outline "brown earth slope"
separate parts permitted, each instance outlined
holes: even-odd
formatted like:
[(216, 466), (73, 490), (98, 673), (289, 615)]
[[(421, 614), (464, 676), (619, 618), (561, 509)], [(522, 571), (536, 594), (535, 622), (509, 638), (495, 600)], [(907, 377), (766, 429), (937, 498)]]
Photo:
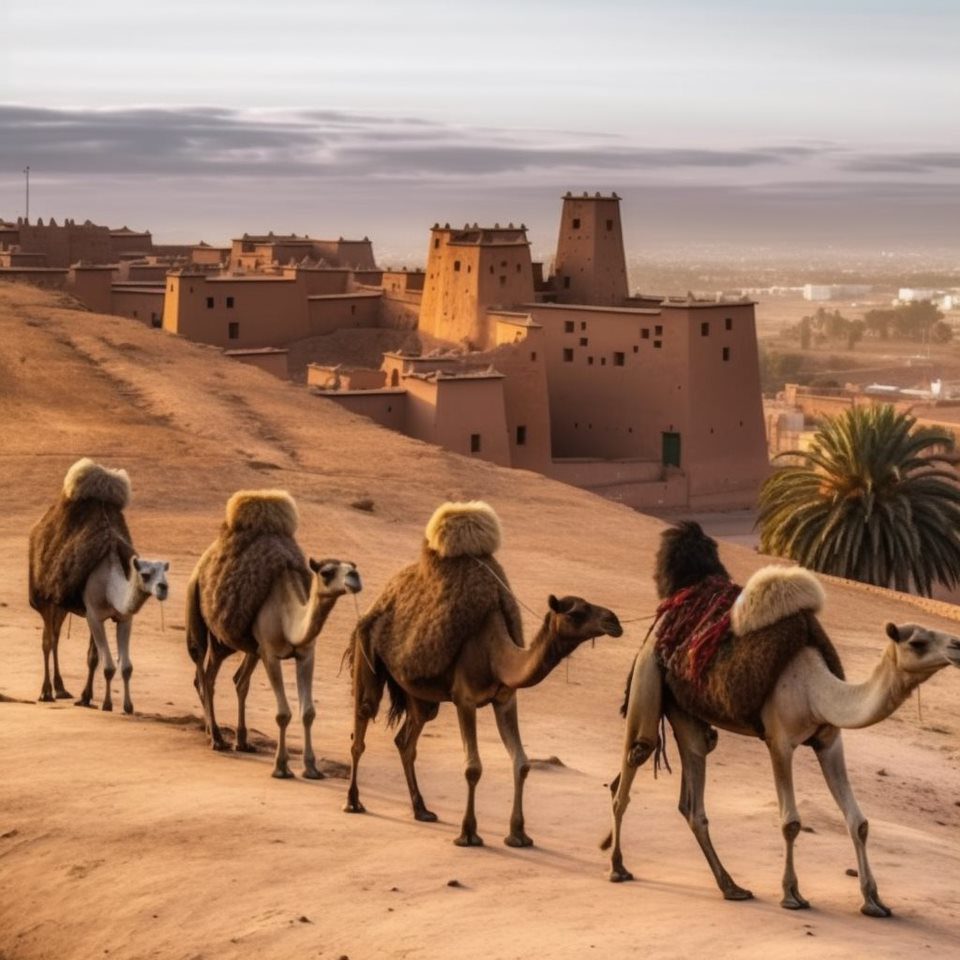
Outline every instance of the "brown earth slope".
[[(351, 713), (348, 678), (337, 670), (356, 609), (342, 600), (319, 642), (315, 741), (333, 776), (321, 782), (271, 780), (269, 755), (213, 754), (204, 740), (183, 639), (183, 588), (196, 557), (216, 533), (226, 497), (239, 487), (283, 486), (297, 496), (302, 512), (301, 543), (313, 554), (354, 559), (365, 576), (368, 603), (393, 571), (416, 555), (425, 520), (441, 498), (484, 497), (498, 509), (506, 532), (502, 560), (521, 599), (540, 612), (548, 592), (575, 592), (635, 619), (654, 607), (651, 564), (661, 524), (572, 488), (455, 456), (387, 432), (297, 388), (131, 321), (64, 309), (49, 293), (0, 285), (0, 664), (0, 958), (93, 958), (484, 957), (580, 958), (590, 956), (898, 957), (921, 951), (940, 957), (960, 950), (960, 675), (944, 672), (924, 688), (922, 721), (912, 703), (884, 725), (846, 735), (851, 776), (871, 825), (870, 845), (881, 892), (898, 915), (887, 922), (861, 918), (852, 847), (808, 750), (798, 755), (797, 786), (806, 832), (797, 848), (801, 886), (815, 909), (791, 914), (777, 907), (782, 854), (776, 804), (765, 750), (760, 743), (724, 735), (712, 760), (708, 801), (716, 843), (734, 877), (758, 895), (753, 903), (722, 902), (692, 836), (675, 809), (679, 776), (639, 776), (626, 827), (626, 855), (638, 882), (611, 886), (597, 842), (609, 824), (608, 780), (619, 764), (621, 684), (644, 627), (633, 622), (622, 640), (600, 640), (521, 698), (521, 726), (529, 755), (563, 762), (535, 766), (527, 786), (527, 825), (538, 846), (520, 851), (504, 848), (511, 788), (510, 768), (490, 715), (480, 719), (484, 773), (477, 803), (484, 850), (453, 847), (464, 800), (461, 749), (453, 711), (446, 706), (420, 742), (421, 787), (441, 821), (431, 826), (412, 821), (396, 751), (382, 721), (371, 729), (361, 778), (367, 817), (342, 814)], [(26, 604), (26, 531), (58, 490), (67, 465), (83, 454), (129, 469), (135, 492), (128, 518), (142, 554), (170, 559), (172, 595), (164, 619), (153, 601), (134, 623), (134, 717), (33, 702), (41, 684), (40, 622)], [(853, 678), (864, 676), (877, 654), (886, 618), (960, 630), (949, 609), (834, 581), (824, 618)], [(76, 618), (62, 648), (67, 685), (76, 695), (83, 682), (85, 635)], [(272, 738), (274, 701), (260, 672), (250, 695), (252, 728)], [(723, 558), (740, 579), (762, 562), (747, 550), (724, 547)], [(219, 716), (228, 724), (235, 716), (229, 665), (221, 674)], [(372, 497), (374, 513), (350, 509), (357, 497)], [(528, 637), (538, 618), (525, 615)]]

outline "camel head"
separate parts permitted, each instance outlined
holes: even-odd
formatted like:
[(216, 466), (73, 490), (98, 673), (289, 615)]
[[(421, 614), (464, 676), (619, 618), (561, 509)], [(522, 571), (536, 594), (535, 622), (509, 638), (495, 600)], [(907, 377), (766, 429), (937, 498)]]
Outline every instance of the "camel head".
[(361, 591), (362, 585), (360, 576), (354, 563), (330, 558), (321, 560), (310, 558), (309, 565), (315, 576), (316, 581), (321, 593), (331, 596), (339, 596), (349, 593), (355, 594)]
[(134, 574), (137, 579), (137, 586), (144, 594), (151, 595), (161, 602), (167, 599), (168, 591), (167, 572), (169, 568), (169, 562), (143, 560), (135, 556), (132, 561)]
[(960, 639), (950, 634), (927, 629), (916, 624), (897, 625), (892, 623), (886, 623), (886, 632), (891, 641), (897, 666), (902, 672), (929, 675), (948, 665), (960, 667)]
[(616, 615), (608, 609), (594, 605), (579, 597), (571, 596), (558, 598), (551, 594), (548, 601), (556, 636), (572, 648), (587, 640), (606, 635), (617, 637), (622, 635), (623, 629)]

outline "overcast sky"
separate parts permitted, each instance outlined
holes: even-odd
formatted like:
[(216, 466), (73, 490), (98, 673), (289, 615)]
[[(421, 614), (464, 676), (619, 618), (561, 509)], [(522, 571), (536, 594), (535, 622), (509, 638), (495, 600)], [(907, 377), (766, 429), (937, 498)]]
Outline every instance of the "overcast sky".
[(431, 0), (326, 2), (174, 0), (152, 5), (100, 0), (82, 3), (0, 3), (0, 217), (23, 213), (23, 166), (32, 166), (32, 215), (71, 216), (152, 229), (159, 240), (222, 240), (246, 229), (306, 230), (316, 235), (368, 234), (388, 253), (419, 249), (433, 220), (527, 221), (536, 247), (553, 244), (560, 191), (617, 189), (624, 197), (628, 242), (647, 249), (655, 239), (689, 241), (943, 247), (955, 241), (960, 213), (959, 72), (960, 2), (941, 0), (723, 0), (495, 0), (449, 5)]

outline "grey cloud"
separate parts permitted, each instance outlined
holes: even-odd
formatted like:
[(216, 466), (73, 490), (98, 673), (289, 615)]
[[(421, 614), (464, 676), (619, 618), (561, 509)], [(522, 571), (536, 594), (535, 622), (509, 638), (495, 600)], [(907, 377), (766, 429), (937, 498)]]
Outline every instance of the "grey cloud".
[(854, 159), (845, 165), (845, 169), (856, 172), (867, 173), (899, 173), (918, 174), (941, 170), (960, 170), (960, 153), (952, 152), (913, 152), (901, 154), (876, 154)]

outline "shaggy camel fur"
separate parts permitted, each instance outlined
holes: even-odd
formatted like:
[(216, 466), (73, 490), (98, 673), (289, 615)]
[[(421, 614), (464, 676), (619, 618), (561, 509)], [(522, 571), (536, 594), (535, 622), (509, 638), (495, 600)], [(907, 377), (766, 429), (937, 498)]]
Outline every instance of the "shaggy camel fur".
[(317, 780), (324, 776), (317, 767), (312, 742), (312, 727), (316, 714), (312, 691), (316, 639), (339, 596), (361, 590), (361, 581), (354, 564), (333, 559), (305, 561), (293, 537), (299, 521), (294, 501), (285, 491), (240, 491), (228, 500), (225, 523), (218, 538), (201, 557), (191, 577), (187, 593), (187, 647), (196, 667), (195, 685), (200, 696), (213, 749), (227, 748), (214, 714), (214, 687), (223, 659), (239, 650), (246, 655), (234, 678), (238, 699), (237, 750), (250, 751), (245, 720), (245, 702), (254, 668), (262, 660), (277, 701), (278, 739), (273, 777), (291, 778), (285, 734), (292, 715), (284, 690), (280, 660), (295, 658), (299, 702), (304, 732), (304, 777)]
[[(92, 698), (93, 678), (98, 662), (102, 663), (106, 688), (102, 710), (112, 710), (112, 680), (116, 671), (104, 625), (109, 618), (116, 622), (118, 654), (124, 687), (124, 712), (133, 712), (129, 686), (132, 669), (129, 652), (133, 618), (150, 596), (167, 599), (167, 562), (139, 560), (133, 547), (123, 511), (130, 501), (130, 486), (126, 471), (107, 469), (85, 457), (73, 464), (66, 474), (61, 495), (31, 530), (29, 541), (29, 602), (43, 616), (44, 677), (40, 701), (71, 698), (60, 673), (58, 653), (59, 637), (64, 619), (70, 613), (85, 617), (90, 629), (87, 683), (77, 705), (89, 706)], [(52, 652), (54, 669), (52, 685), (48, 662)]]
[[(759, 712), (763, 735), (771, 757), (786, 848), (782, 906), (792, 910), (809, 906), (799, 892), (793, 857), (794, 842), (801, 828), (793, 790), (792, 759), (797, 746), (808, 745), (814, 748), (829, 789), (843, 814), (855, 848), (865, 915), (880, 917), (891, 915), (880, 899), (866, 853), (868, 825), (857, 804), (847, 777), (840, 729), (868, 726), (887, 718), (921, 684), (946, 665), (960, 666), (960, 639), (912, 624), (885, 627), (890, 640), (870, 678), (858, 685), (845, 682), (830, 657), (836, 655), (811, 610), (822, 607), (822, 591), (810, 573), (773, 567), (762, 569), (747, 582), (733, 618), (738, 634), (727, 642), (749, 657), (753, 652), (777, 674), (773, 677), (729, 668), (738, 657), (722, 660), (723, 650), (710, 669), (701, 699), (689, 684), (676, 693), (671, 675), (667, 679), (666, 715), (676, 736), (682, 767), (680, 810), (695, 834), (725, 899), (748, 899), (753, 895), (733, 882), (713, 848), (703, 801), (707, 755), (713, 747), (704, 720), (741, 735), (756, 736), (749, 708), (738, 718), (739, 695), (751, 700), (750, 684), (769, 690)], [(633, 754), (638, 718), (644, 709), (639, 700), (640, 683), (629, 690), (624, 755), (620, 773), (613, 783), (613, 830), (601, 847), (613, 846), (610, 880), (618, 881), (633, 879), (624, 867), (620, 845), (621, 824), (637, 768)], [(784, 667), (765, 647), (775, 647), (782, 643), (794, 652)]]
[(425, 805), (415, 777), (416, 746), (424, 725), (436, 716), (441, 702), (452, 701), (456, 706), (466, 758), (467, 804), (457, 846), (483, 845), (475, 822), (475, 791), (482, 772), (476, 737), (476, 709), (492, 703), (500, 735), (514, 764), (514, 799), (506, 844), (519, 847), (532, 844), (524, 829), (522, 793), (529, 766), (519, 735), (516, 689), (537, 684), (562, 660), (586, 640), (606, 634), (619, 637), (623, 631), (614, 613), (575, 597), (549, 598), (549, 611), (532, 646), (523, 648), (520, 616), (503, 572), (491, 555), (500, 545), (499, 523), (493, 510), (483, 502), (442, 504), (429, 521), (420, 561), (397, 574), (358, 624), (347, 652), (353, 672), (355, 721), (352, 748), (352, 767), (346, 812), (362, 813), (357, 778), (368, 722), (376, 716), (386, 683), (391, 695), (390, 721), (404, 720), (395, 740), (407, 782), (415, 818), (426, 822), (438, 819)]

